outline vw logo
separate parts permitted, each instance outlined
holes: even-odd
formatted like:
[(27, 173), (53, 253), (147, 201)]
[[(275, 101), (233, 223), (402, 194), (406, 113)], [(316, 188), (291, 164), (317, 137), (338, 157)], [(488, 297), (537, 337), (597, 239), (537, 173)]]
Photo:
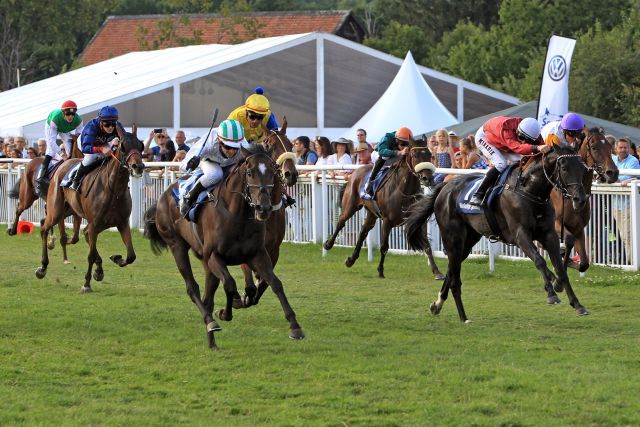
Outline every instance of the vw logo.
[(548, 68), (548, 73), (550, 78), (554, 81), (559, 81), (565, 76), (566, 72), (566, 63), (564, 57), (557, 55), (552, 57), (549, 63)]

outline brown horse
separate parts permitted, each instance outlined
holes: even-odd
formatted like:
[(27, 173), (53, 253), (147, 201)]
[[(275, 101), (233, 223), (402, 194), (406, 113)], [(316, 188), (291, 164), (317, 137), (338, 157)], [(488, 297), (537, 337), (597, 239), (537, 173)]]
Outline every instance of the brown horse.
[(127, 258), (123, 259), (121, 255), (113, 255), (109, 258), (121, 267), (133, 263), (136, 257), (132, 243), (129, 221), (132, 205), (130, 193), (128, 188), (129, 176), (141, 176), (144, 169), (141, 153), (144, 144), (135, 136), (136, 129), (134, 124), (133, 133), (122, 133), (118, 130), (121, 143), (111, 158), (107, 157), (97, 169), (87, 173), (78, 192), (68, 188), (63, 188), (59, 185), (69, 169), (76, 165), (80, 160), (70, 159), (57, 169), (52, 179), (47, 197), (47, 216), (41, 221), (42, 255), (42, 265), (36, 271), (36, 276), (41, 279), (45, 276), (49, 262), (46, 241), (49, 230), (64, 217), (73, 213), (87, 220), (88, 224), (84, 230), (89, 245), (88, 268), (81, 292), (91, 292), (90, 284), (93, 265), (97, 264), (93, 276), (96, 281), (101, 281), (104, 276), (101, 258), (96, 247), (98, 233), (113, 226), (117, 228), (127, 249)]
[[(564, 265), (576, 268), (582, 273), (589, 268), (589, 257), (586, 247), (584, 228), (588, 225), (590, 218), (590, 203), (586, 203), (579, 209), (575, 209), (572, 203), (567, 203), (566, 200), (558, 190), (554, 189), (551, 194), (551, 198), (556, 213), (555, 222), (555, 227), (560, 236), (565, 239)], [(598, 128), (592, 128), (581, 143), (578, 153), (587, 167), (583, 182), (585, 192), (590, 196), (594, 173), (601, 184), (617, 182), (619, 171), (612, 158), (612, 148)], [(571, 251), (574, 246), (580, 258), (579, 265), (573, 262), (569, 263)]]
[[(330, 250), (334, 245), (336, 238), (347, 222), (355, 213), (363, 207), (367, 209), (366, 216), (358, 237), (357, 243), (351, 256), (346, 259), (345, 263), (347, 267), (351, 267), (357, 260), (364, 241), (380, 215), (382, 219), (382, 243), (380, 249), (381, 256), (378, 268), (379, 277), (384, 279), (384, 260), (389, 248), (389, 236), (392, 228), (403, 224), (405, 217), (405, 213), (421, 192), (421, 184), (427, 186), (431, 185), (435, 168), (430, 162), (432, 155), (428, 148), (425, 137), (420, 141), (411, 141), (409, 145), (409, 154), (394, 163), (377, 192), (376, 196), (379, 214), (374, 201), (363, 200), (360, 196), (361, 183), (373, 166), (368, 165), (355, 170), (348, 178), (341, 197), (341, 213), (332, 235), (324, 244), (325, 250)], [(427, 254), (435, 278), (440, 280), (444, 279), (433, 258), (430, 247)]]
[[(298, 176), (295, 164), (295, 156), (292, 151), (293, 145), (286, 135), (287, 121), (285, 116), (282, 126), (279, 130), (270, 130), (263, 144), (272, 154), (272, 158), (280, 168), (278, 173), (285, 184), (290, 187), (296, 184)], [(286, 216), (285, 207), (283, 206), (271, 214), (266, 225), (266, 232), (265, 245), (274, 269), (278, 261), (280, 247), (284, 238), (286, 226)], [(239, 294), (233, 308), (240, 308), (247, 307), (252, 304), (257, 304), (260, 298), (269, 285), (258, 277), (258, 284), (256, 288), (251, 270), (247, 265), (243, 263), (242, 268), (245, 280), (245, 296), (242, 300), (238, 300)]]
[[(172, 193), (175, 183), (145, 212), (145, 237), (150, 238), (152, 250), (157, 254), (168, 247), (174, 256), (178, 268), (185, 281), (187, 293), (202, 315), (206, 328), (209, 348), (217, 349), (214, 332), (221, 329), (213, 317), (214, 295), (221, 280), (226, 294), (226, 306), (217, 313), (221, 320), (231, 321), (234, 301), (238, 294), (235, 280), (229, 272), (227, 265), (246, 264), (268, 283), (278, 298), (290, 327), (290, 337), (294, 339), (304, 339), (304, 334), (288, 301), (280, 279), (274, 274), (271, 260), (265, 246), (266, 224), (274, 205), (281, 203), (282, 185), (277, 171), (278, 167), (272, 159), (270, 151), (255, 143), (250, 149), (241, 148), (244, 159), (214, 190), (209, 202), (202, 206), (196, 223), (189, 222), (181, 217)], [(193, 274), (188, 254), (190, 249), (202, 263), (205, 273), (205, 298), (200, 297), (200, 290)]]
[[(18, 180), (10, 193), (10, 197), (18, 200), (15, 213), (15, 218), (13, 224), (7, 229), (7, 233), (12, 236), (16, 234), (19, 220), (22, 213), (31, 207), (38, 198), (35, 192), (35, 183), (36, 173), (43, 160), (41, 156), (29, 162), (26, 166), (23, 176)], [(66, 244), (74, 244), (78, 242), (79, 238), (79, 230), (81, 223), (81, 218), (73, 214), (73, 235), (70, 241), (65, 230), (64, 218), (59, 221), (58, 226), (63, 254), (63, 259), (65, 264), (69, 263), (66, 248)], [(44, 184), (39, 198), (46, 200), (48, 189), (48, 185)], [(55, 239), (52, 232), (48, 245), (49, 249), (54, 249)], [(76, 138), (73, 138), (73, 146), (76, 147), (75, 142)], [(73, 158), (81, 158), (81, 155)]]

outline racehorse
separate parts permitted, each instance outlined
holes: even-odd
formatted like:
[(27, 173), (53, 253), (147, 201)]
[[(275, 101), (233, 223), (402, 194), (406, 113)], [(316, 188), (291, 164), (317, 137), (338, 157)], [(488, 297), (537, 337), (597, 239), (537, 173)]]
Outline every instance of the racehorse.
[[(575, 209), (572, 204), (568, 203), (559, 191), (554, 189), (551, 194), (551, 198), (556, 214), (555, 224), (556, 230), (565, 241), (564, 265), (576, 268), (582, 273), (589, 268), (589, 256), (586, 246), (584, 228), (588, 225), (590, 218), (590, 203), (586, 203), (579, 209)], [(617, 181), (619, 172), (612, 158), (612, 147), (598, 128), (591, 128), (579, 148), (579, 155), (588, 168), (582, 182), (587, 195), (591, 195), (591, 188), (593, 180), (595, 174), (600, 183), (612, 183)], [(580, 258), (579, 266), (570, 261), (570, 254), (574, 246)]]
[[(496, 203), (493, 211), (504, 242), (518, 245), (533, 262), (543, 276), (549, 300), (566, 288), (570, 303), (578, 315), (587, 315), (588, 311), (581, 305), (571, 287), (560, 253), (559, 239), (554, 228), (555, 211), (548, 199), (553, 187), (558, 188), (564, 196), (570, 198), (575, 208), (580, 208), (587, 201), (582, 182), (586, 168), (574, 148), (554, 146), (553, 150), (545, 155), (528, 156), (528, 162), (510, 171), (504, 190)], [(468, 321), (461, 298), (461, 265), (483, 234), (488, 237), (494, 235), (484, 215), (460, 213), (457, 209), (457, 201), (461, 192), (466, 191), (467, 184), (476, 177), (460, 177), (454, 180), (436, 186), (432, 194), (417, 202), (412, 207), (405, 226), (406, 237), (410, 247), (417, 250), (424, 250), (428, 244), (424, 226), (431, 215), (435, 214), (449, 262), (447, 274), (437, 300), (429, 308), (434, 315), (440, 312), (451, 288), (460, 319), (464, 322)], [(544, 259), (537, 250), (534, 240), (540, 243), (547, 252), (554, 268), (556, 276), (548, 269)]]
[[(270, 285), (279, 300), (290, 327), (290, 337), (294, 339), (304, 339), (304, 334), (288, 301), (280, 279), (274, 274), (271, 260), (265, 246), (266, 225), (274, 206), (281, 203), (282, 186), (275, 162), (271, 159), (271, 151), (255, 143), (250, 149), (241, 148), (244, 160), (214, 189), (209, 201), (200, 207), (197, 223), (189, 222), (181, 217), (172, 192), (176, 182), (145, 212), (145, 237), (150, 238), (152, 250), (157, 254), (168, 247), (173, 255), (180, 273), (184, 279), (188, 295), (199, 310), (206, 326), (209, 348), (217, 349), (214, 332), (221, 329), (213, 317), (214, 295), (221, 280), (226, 294), (226, 306), (217, 313), (222, 321), (231, 321), (234, 298), (238, 295), (235, 281), (228, 270), (227, 265), (246, 264)], [(193, 275), (188, 254), (190, 248), (202, 262), (205, 273), (205, 293), (203, 298)], [(249, 304), (255, 304), (255, 294), (249, 293)]]
[[(384, 278), (384, 260), (389, 248), (389, 237), (391, 229), (402, 224), (407, 210), (421, 192), (421, 184), (428, 186), (432, 185), (433, 174), (435, 167), (430, 163), (432, 156), (425, 137), (420, 141), (412, 140), (409, 145), (409, 153), (393, 164), (383, 182), (378, 189), (376, 195), (377, 203), (371, 200), (365, 200), (360, 197), (360, 188), (362, 183), (367, 177), (373, 166), (368, 165), (357, 169), (347, 178), (347, 182), (340, 195), (341, 203), (341, 213), (331, 236), (323, 245), (326, 250), (330, 250), (333, 246), (338, 235), (350, 218), (364, 206), (367, 210), (365, 219), (361, 227), (356, 245), (351, 256), (346, 259), (345, 264), (349, 268), (355, 263), (359, 256), (361, 248), (369, 232), (374, 227), (379, 215), (382, 219), (382, 237), (380, 249), (381, 256), (378, 267), (379, 278)], [(441, 281), (444, 277), (439, 271), (429, 246), (427, 254), (434, 276)]]
[[(287, 121), (285, 116), (281, 129), (268, 131), (268, 137), (261, 143), (272, 152), (272, 158), (280, 168), (278, 173), (285, 184), (290, 187), (296, 184), (298, 176), (295, 164), (295, 156), (292, 151), (293, 146), (286, 134)], [(274, 269), (278, 261), (280, 246), (284, 238), (286, 226), (286, 216), (285, 207), (283, 206), (271, 213), (266, 225), (266, 232), (265, 245)], [(268, 285), (265, 281), (258, 277), (259, 282), (256, 288), (251, 270), (247, 265), (243, 263), (242, 268), (245, 280), (245, 297), (241, 299), (238, 294), (233, 308), (247, 308), (251, 303), (251, 299), (246, 296), (254, 293), (253, 304), (257, 304)]]
[[(36, 173), (43, 160), (42, 156), (32, 160), (26, 165), (23, 176), (17, 182), (9, 194), (11, 198), (18, 199), (18, 203), (16, 207), (14, 223), (7, 229), (7, 233), (12, 236), (16, 234), (19, 220), (22, 213), (31, 207), (38, 198), (35, 192), (35, 183)], [(70, 241), (68, 238), (63, 218), (59, 221), (58, 226), (63, 254), (63, 260), (65, 264), (69, 263), (66, 248), (66, 244), (76, 244), (79, 240), (79, 230), (81, 223), (81, 218), (73, 214), (73, 235)], [(48, 188), (48, 184), (43, 184), (41, 191), (40, 198), (46, 201)], [(53, 249), (55, 244), (55, 239), (52, 232), (48, 245), (49, 249)], [(75, 137), (72, 143), (75, 148)]]
[(80, 159), (70, 159), (58, 168), (51, 179), (50, 187), (47, 197), (47, 216), (41, 221), (42, 255), (42, 265), (36, 271), (36, 276), (41, 279), (45, 276), (49, 262), (46, 241), (49, 230), (64, 217), (72, 213), (86, 219), (88, 224), (83, 231), (89, 245), (88, 266), (84, 286), (80, 289), (83, 293), (92, 291), (90, 284), (94, 262), (97, 267), (92, 277), (97, 281), (101, 281), (104, 276), (101, 258), (96, 247), (98, 233), (113, 226), (117, 228), (127, 249), (127, 256), (124, 260), (121, 255), (113, 255), (109, 258), (120, 267), (133, 263), (136, 257), (132, 243), (129, 221), (132, 205), (128, 184), (130, 175), (138, 177), (142, 175), (144, 168), (141, 153), (143, 145), (136, 135), (136, 128), (134, 124), (133, 133), (118, 131), (121, 142), (115, 152), (105, 159), (98, 168), (86, 174), (78, 192), (60, 185), (68, 170), (79, 163)]

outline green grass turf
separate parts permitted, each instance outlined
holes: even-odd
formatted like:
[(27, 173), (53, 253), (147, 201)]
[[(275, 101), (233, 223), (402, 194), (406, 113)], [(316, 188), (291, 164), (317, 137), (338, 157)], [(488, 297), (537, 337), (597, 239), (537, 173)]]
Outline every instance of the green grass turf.
[[(189, 299), (170, 253), (155, 257), (139, 233), (133, 237), (139, 259), (123, 270), (107, 260), (110, 254), (125, 252), (117, 233), (104, 232), (97, 243), (105, 262), (105, 280), (93, 284), (93, 294), (80, 295), (88, 254), (84, 241), (70, 249), (71, 265), (62, 265), (59, 245), (52, 252), (47, 278), (36, 280), (33, 270), (39, 265), (40, 247), (38, 235), (7, 236), (2, 226), (0, 238), (0, 425), (31, 424), (54, 425), (379, 425), (485, 425), (489, 426), (640, 425), (639, 385), (640, 274), (592, 267), (584, 280), (570, 273), (576, 293), (592, 315), (578, 318), (562, 293), (563, 304), (547, 307), (540, 277), (530, 262), (498, 262), (495, 274), (488, 273), (487, 260), (469, 260), (463, 266), (463, 294), (471, 324), (461, 324), (451, 296), (437, 318), (427, 312), (442, 283), (432, 280), (422, 257), (390, 255), (386, 263), (386, 280), (377, 279), (376, 264), (366, 262), (366, 252), (351, 270), (342, 263), (351, 250), (335, 247), (324, 260), (319, 245), (284, 245), (277, 271), (308, 338), (299, 342), (290, 340), (282, 311), (273, 293), (267, 291), (259, 306), (238, 311), (216, 336), (220, 351), (208, 351), (204, 324)], [(219, 289), (216, 302), (224, 302), (223, 291)]]

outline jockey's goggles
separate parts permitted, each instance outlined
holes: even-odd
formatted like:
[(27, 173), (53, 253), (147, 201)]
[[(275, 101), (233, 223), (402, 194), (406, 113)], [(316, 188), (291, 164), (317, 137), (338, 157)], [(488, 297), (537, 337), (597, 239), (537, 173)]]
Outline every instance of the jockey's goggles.
[(584, 134), (582, 130), (566, 130), (567, 135), (576, 138), (580, 138), (580, 139), (584, 138)]
[(225, 144), (224, 143), (221, 139), (220, 142), (220, 143), (222, 147), (228, 150), (238, 150), (238, 148), (236, 147), (232, 147)]
[(264, 117), (264, 115), (254, 114), (256, 113), (250, 113), (249, 111), (248, 116), (248, 118), (251, 120), (262, 120)]
[(116, 121), (114, 120), (110, 120), (106, 121), (103, 121), (101, 122), (104, 127), (115, 127), (116, 123)]
[(72, 109), (67, 109), (69, 110), (64, 110), (63, 112), (65, 116), (75, 116), (76, 114), (76, 110)]

